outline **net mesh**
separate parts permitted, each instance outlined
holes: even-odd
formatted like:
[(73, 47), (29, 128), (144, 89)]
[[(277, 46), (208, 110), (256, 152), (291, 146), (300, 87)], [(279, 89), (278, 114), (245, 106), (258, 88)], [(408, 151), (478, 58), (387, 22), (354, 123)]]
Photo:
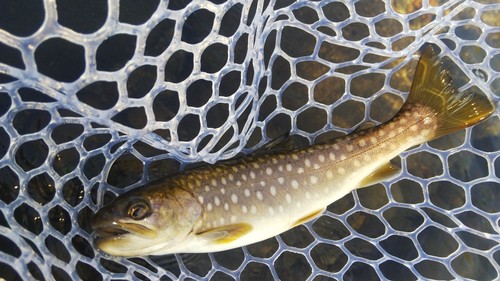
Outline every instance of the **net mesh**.
[(497, 0), (457, 1), (432, 0), (416, 1), (301, 1), (281, 0), (141, 1), (123, 0), (93, 1), (1, 1), (0, 18), (0, 252), (0, 276), (8, 280), (108, 280), (137, 278), (142, 280), (173, 279), (252, 280), (256, 278), (289, 280), (458, 279), (498, 280), (500, 271), (500, 196), (500, 114), (474, 127), (411, 149), (396, 159), (403, 171), (400, 177), (351, 193), (329, 207), (321, 217), (281, 235), (247, 247), (214, 254), (183, 254), (158, 257), (124, 258), (109, 256), (93, 248), (89, 217), (114, 196), (202, 161), (210, 163), (253, 151), (270, 140), (289, 132), (298, 144), (308, 144), (343, 135), (368, 122), (378, 124), (390, 118), (402, 105), (410, 86), (419, 49), (427, 42), (435, 45), (461, 90), (482, 91), (497, 103), (500, 99), (500, 4)]

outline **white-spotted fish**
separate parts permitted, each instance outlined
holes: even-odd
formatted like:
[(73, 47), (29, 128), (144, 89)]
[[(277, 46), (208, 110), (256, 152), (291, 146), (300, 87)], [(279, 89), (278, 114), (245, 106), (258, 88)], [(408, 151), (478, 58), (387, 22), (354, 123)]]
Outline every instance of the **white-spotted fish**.
[(370, 185), (393, 176), (400, 171), (388, 162), (400, 153), (409, 148), (478, 123), (493, 114), (494, 106), (484, 95), (472, 93), (460, 93), (452, 86), (450, 76), (437, 60), (431, 47), (423, 51), (417, 67), (413, 84), (407, 100), (397, 115), (387, 123), (325, 143), (285, 152), (256, 156), (249, 156), (231, 163), (225, 162), (186, 171), (175, 176), (157, 181), (123, 194), (97, 212), (92, 221), (92, 227), (97, 233), (96, 246), (108, 254), (121, 256), (158, 255), (174, 253), (193, 253), (221, 251), (254, 243), (276, 235), (319, 216), (327, 206), (355, 189)]

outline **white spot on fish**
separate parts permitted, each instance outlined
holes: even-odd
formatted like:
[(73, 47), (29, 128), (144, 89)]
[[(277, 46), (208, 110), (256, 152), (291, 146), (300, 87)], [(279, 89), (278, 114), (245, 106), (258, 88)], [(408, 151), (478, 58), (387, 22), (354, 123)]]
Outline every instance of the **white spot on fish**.
[(294, 180), (291, 181), (291, 184), (294, 189), (298, 189), (299, 185), (298, 181), (294, 179)]
[(321, 167), (319, 165), (315, 163), (313, 166), (314, 169), (318, 169)]
[(404, 130), (405, 129), (401, 127), (399, 128), (398, 128), (397, 132), (400, 133), (402, 133)]
[(250, 197), (251, 195), (250, 190), (246, 188), (244, 191), (244, 195), (247, 197)]
[(309, 159), (305, 159), (305, 163), (304, 161), (306, 167), (310, 167), (311, 165), (311, 163)]
[(333, 153), (329, 153), (329, 156), (330, 160), (334, 161), (335, 160), (336, 160), (335, 154)]
[(346, 170), (344, 168), (340, 167), (339, 169), (338, 167), (338, 173), (342, 175), (345, 174)]
[(235, 223), (237, 219), (238, 218), (234, 215), (233, 214), (230, 218), (231, 223)]
[(372, 144), (376, 144), (378, 141), (379, 140), (375, 137), (370, 137), (370, 140)]
[(363, 139), (359, 140), (359, 143), (358, 143), (360, 147), (365, 147), (366, 145), (366, 141)]
[(263, 187), (265, 187), (266, 186), (266, 182), (264, 181), (260, 181), (259, 184)]
[(220, 190), (221, 194), (223, 194), (224, 196), (225, 192), (225, 188), (221, 188)]
[(227, 185), (227, 181), (226, 178), (222, 177), (224, 178), (221, 178), (221, 181), (223, 185)]
[(198, 201), (201, 203), (199, 204), (203, 204), (204, 200), (204, 197), (200, 195), (199, 197), (198, 195)]
[(216, 206), (219, 206), (220, 205), (220, 201), (219, 197), (215, 196), (214, 198), (214, 202)]
[(204, 188), (206, 192), (209, 192), (210, 190), (210, 188), (207, 184)]
[(300, 167), (297, 169), (297, 173), (300, 174), (304, 173), (304, 168)]
[(255, 205), (252, 205), (250, 210), (251, 214), (256, 214), (257, 213), (257, 209)]
[(291, 164), (286, 164), (286, 170), (290, 172), (290, 170), (291, 172), (293, 168)]
[(252, 163), (253, 168), (258, 169), (260, 168), (260, 165), (257, 163)]
[(347, 150), (348, 152), (352, 152), (354, 148), (353, 149), (353, 145), (347, 145)]
[(297, 154), (293, 154), (291, 155), (294, 160), (298, 160), (299, 158)]
[(233, 193), (231, 196), (231, 201), (235, 204), (239, 203), (238, 202), (238, 199), (237, 195)]
[(281, 173), (283, 170), (283, 166), (281, 165), (280, 166), (279, 164), (278, 169)]
[(273, 171), (272, 168), (268, 167), (266, 169), (266, 174), (268, 175), (272, 175)]
[(416, 132), (418, 130), (418, 126), (416, 125), (414, 125), (410, 127), (410, 130), (414, 132)]
[[(288, 192), (285, 196), (285, 198), (288, 204), (289, 202), (289, 205), (292, 201), (291, 196)], [(307, 191), (306, 194), (308, 193)]]
[(250, 177), (253, 179), (257, 178), (256, 177), (255, 173), (252, 171), (250, 173)]
[(234, 175), (233, 174), (229, 174), (228, 177), (230, 181), (233, 181), (234, 179)]
[(327, 179), (331, 180), (332, 178), (333, 180), (333, 172), (331, 170), (327, 170), (326, 175)]
[(261, 201), (263, 200), (263, 196), (261, 192), (259, 191), (257, 191), (256, 194), (257, 199)]
[(402, 118), (399, 120), (399, 124), (404, 125), (407, 123), (407, 119), (406, 118)]
[(396, 136), (396, 133), (393, 131), (391, 131), (389, 135), (390, 138), (392, 138)]
[(217, 186), (217, 183), (215, 179), (212, 179), (211, 182), (212, 187), (213, 186)]
[(207, 206), (207, 211), (212, 211), (213, 207), (211, 203), (208, 203)]
[(276, 190), (275, 186), (271, 186), (270, 188), (270, 192), (272, 196), (276, 196)]
[(315, 176), (311, 176), (310, 179), (311, 184), (317, 184), (318, 182), (318, 178)]
[(234, 172), (238, 172), (238, 168), (234, 166), (233, 165), (232, 169)]
[(272, 160), (273, 164), (277, 164), (278, 163), (278, 159), (274, 157), (270, 160)]
[(279, 183), (279, 184), (283, 185), (285, 183), (285, 179), (282, 177), (281, 177), (277, 178), (277, 179)]
[(322, 163), (326, 161), (324, 160), (326, 160), (324, 155), (320, 154), (318, 157), (318, 160)]
[(237, 181), (236, 184), (237, 186), (241, 186), (242, 185), (241, 181)]
[(333, 146), (334, 150), (339, 150), (340, 148), (341, 147), (337, 144), (334, 144)]
[(241, 174), (243, 175), (241, 176), (243, 181), (247, 181), (247, 176), (245, 174)]
[(273, 215), (275, 211), (274, 212), (274, 208), (270, 206), (271, 207), (268, 207), (269, 214), (272, 215)]
[(242, 208), (242, 212), (245, 214), (247, 214), (248, 210), (249, 209), (245, 206), (247, 205), (244, 205), (240, 208)]
[(340, 157), (341, 162), (342, 161), (347, 159), (346, 155), (344, 154), (343, 153)]
[(229, 209), (229, 205), (226, 201), (226, 203), (224, 203), (224, 208), (227, 212)]
[(221, 217), (220, 219), (220, 223), (222, 226), (225, 222), (225, 219)]
[(424, 117), (423, 123), (426, 125), (428, 125), (432, 123), (432, 119), (430, 117), (426, 117), (425, 119)]

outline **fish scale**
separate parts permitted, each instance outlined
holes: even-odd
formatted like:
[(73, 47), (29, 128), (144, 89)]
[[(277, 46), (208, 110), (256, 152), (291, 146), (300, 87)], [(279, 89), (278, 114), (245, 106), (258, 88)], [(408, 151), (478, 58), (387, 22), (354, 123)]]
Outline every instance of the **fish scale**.
[(441, 67), (431, 47), (423, 51), (407, 101), (397, 115), (386, 123), (326, 143), (314, 145), (307, 148), (253, 156), (189, 170), (172, 177), (160, 180), (123, 194), (99, 211), (93, 218), (92, 227), (99, 234), (95, 244), (107, 253), (124, 256), (179, 253), (215, 252), (235, 248), (264, 240), (310, 220), (321, 214), (328, 205), (355, 189), (379, 182), (399, 173), (399, 169), (390, 164), (390, 160), (411, 147), (478, 123), (492, 114), (494, 107), (486, 97), (475, 93), (459, 93), (452, 85), (449, 73)]

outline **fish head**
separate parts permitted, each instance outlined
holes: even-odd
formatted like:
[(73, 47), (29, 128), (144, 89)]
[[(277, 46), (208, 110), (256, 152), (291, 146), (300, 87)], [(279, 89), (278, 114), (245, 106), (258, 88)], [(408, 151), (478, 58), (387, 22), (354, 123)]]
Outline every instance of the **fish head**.
[(168, 184), (152, 184), (123, 194), (99, 210), (93, 217), (91, 223), (93, 230), (97, 233), (96, 246), (108, 254), (119, 256), (139, 256), (159, 252), (163, 254), (173, 252), (176, 247), (187, 239), (201, 216), (202, 208), (200, 204), (189, 191), (175, 186), (168, 186)]

